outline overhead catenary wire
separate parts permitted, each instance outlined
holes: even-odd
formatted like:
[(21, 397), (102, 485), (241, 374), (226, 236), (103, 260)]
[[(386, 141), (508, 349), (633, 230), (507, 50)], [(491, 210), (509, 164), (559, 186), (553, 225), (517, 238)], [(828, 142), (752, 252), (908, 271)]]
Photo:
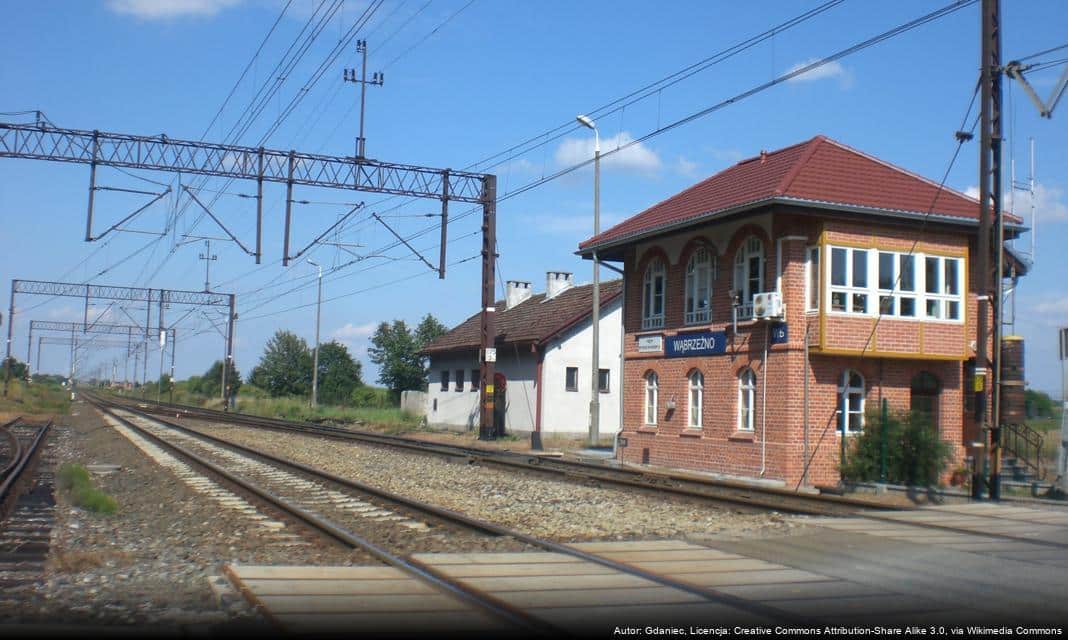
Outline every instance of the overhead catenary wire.
[[(724, 108), (830, 63), (836, 61), (958, 11), (977, 2), (977, 0), (958, 0), (907, 22), (898, 25), (877, 35), (814, 61), (698, 111), (660, 127), (628, 143), (601, 153), (602, 159), (640, 143), (716, 112)], [(571, 165), (542, 178), (534, 180), (511, 191), (498, 196), (497, 203), (508, 200), (593, 163), (593, 158)], [(450, 222), (454, 222), (478, 212), (478, 207), (473, 207), (451, 218)], [(440, 223), (422, 230), (407, 239), (420, 236), (440, 228)]]

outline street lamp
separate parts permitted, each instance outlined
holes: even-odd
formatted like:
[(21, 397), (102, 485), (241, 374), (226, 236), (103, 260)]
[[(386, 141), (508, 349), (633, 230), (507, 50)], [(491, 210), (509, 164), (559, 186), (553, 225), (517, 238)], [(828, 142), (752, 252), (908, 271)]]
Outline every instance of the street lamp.
[(318, 268), (318, 293), (317, 298), (316, 329), (315, 346), (313, 362), (313, 373), (311, 403), (312, 408), (317, 408), (317, 385), (318, 371), (319, 351), (320, 329), (321, 300), (322, 296), (322, 269), (320, 265), (308, 258), (307, 263)]
[[(592, 325), (592, 373), (588, 445), (592, 447), (598, 445), (599, 435), (599, 331), (600, 309), (599, 276), (599, 263), (596, 252), (592, 253), (593, 261)], [(592, 130), (595, 134), (594, 161), (594, 236), (599, 234), (600, 168), (600, 151), (599, 134), (595, 122), (587, 116), (579, 115), (575, 118), (581, 125)]]

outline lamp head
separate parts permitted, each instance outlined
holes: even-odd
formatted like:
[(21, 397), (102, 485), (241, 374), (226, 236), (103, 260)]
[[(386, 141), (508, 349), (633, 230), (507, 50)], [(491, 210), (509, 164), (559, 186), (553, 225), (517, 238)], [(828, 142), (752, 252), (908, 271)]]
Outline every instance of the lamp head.
[(592, 119), (585, 115), (579, 115), (575, 118), (579, 123), (588, 128), (593, 130), (597, 129), (595, 123)]
[(307, 263), (313, 266), (319, 267), (320, 265), (316, 262), (310, 259), (307, 259)]

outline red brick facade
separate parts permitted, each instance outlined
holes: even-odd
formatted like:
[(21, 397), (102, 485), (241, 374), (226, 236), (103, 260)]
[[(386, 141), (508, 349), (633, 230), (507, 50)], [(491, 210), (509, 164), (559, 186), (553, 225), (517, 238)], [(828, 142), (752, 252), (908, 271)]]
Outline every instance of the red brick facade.
[[(943, 439), (954, 445), (954, 466), (962, 463), (971, 434), (972, 417), (965, 414), (965, 361), (974, 357), (976, 305), (973, 227), (925, 225), (915, 221), (877, 220), (833, 212), (774, 205), (629, 244), (623, 250), (625, 277), (624, 447), (620, 451), (624, 461), (775, 480), (794, 486), (803, 480), (806, 450), (810, 453), (806, 484), (828, 484), (838, 481), (840, 435), (837, 430), (838, 388), (844, 372), (851, 369), (863, 375), (867, 408), (875, 408), (884, 397), (892, 409), (909, 409), (913, 376), (926, 371), (938, 380), (941, 390), (935, 402), (938, 427)], [(827, 248), (832, 245), (963, 258), (965, 301), (960, 321), (851, 316), (827, 312), (826, 282)], [(787, 343), (770, 346), (765, 360), (766, 321), (739, 321), (736, 334), (732, 326), (732, 304), (728, 292), (733, 285), (735, 255), (752, 235), (763, 242), (764, 291), (781, 291), (789, 334)], [(709, 323), (684, 324), (686, 266), (692, 252), (704, 244), (715, 257)], [(680, 333), (710, 330), (727, 332), (727, 352), (721, 355), (669, 358), (662, 353), (638, 353), (639, 336), (662, 335), (666, 339)], [(642, 331), (642, 298), (645, 269), (655, 255), (667, 265), (664, 327)], [(748, 367), (756, 374), (753, 430), (738, 430), (739, 374)], [(819, 310), (807, 311), (807, 249), (819, 246), (821, 261)], [(689, 374), (697, 368), (704, 376), (702, 428), (689, 429)], [(658, 377), (659, 408), (655, 426), (644, 424), (645, 375), (652, 370)], [(805, 358), (806, 334), (809, 347), (808, 367)], [(808, 425), (806, 445), (806, 368)], [(665, 407), (673, 400), (676, 408), (671, 412)]]

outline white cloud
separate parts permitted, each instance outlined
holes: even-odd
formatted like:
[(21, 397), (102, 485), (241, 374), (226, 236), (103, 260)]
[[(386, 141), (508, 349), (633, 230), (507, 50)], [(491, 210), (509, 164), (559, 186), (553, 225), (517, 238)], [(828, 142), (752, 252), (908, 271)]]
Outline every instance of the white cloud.
[(675, 162), (675, 170), (681, 175), (687, 177), (695, 177), (699, 174), (697, 172), (698, 163), (690, 160), (685, 157), (680, 155)]
[(377, 327), (377, 323), (372, 322), (360, 325), (355, 325), (351, 323), (347, 323), (343, 326), (335, 330), (330, 334), (332, 338), (335, 338), (345, 342), (355, 341), (372, 335)]
[[(592, 214), (577, 214), (573, 215), (559, 214), (536, 214), (525, 217), (531, 228), (543, 233), (555, 235), (580, 236), (584, 239), (593, 235), (593, 227)], [(623, 218), (617, 214), (606, 214), (602, 212), (600, 219), (600, 229), (603, 231), (621, 222)]]
[[(795, 83), (811, 82), (828, 79), (837, 79), (842, 88), (849, 88), (852, 84), (853, 79), (852, 73), (837, 61), (832, 61), (790, 79), (788, 82)], [(789, 68), (786, 73), (788, 74), (794, 72), (815, 62), (818, 58), (813, 58), (798, 63)]]
[[(1068, 220), (1068, 199), (1063, 188), (1056, 186), (1047, 186), (1041, 183), (1036, 183), (1035, 188), (1034, 201), (1037, 217), (1040, 222), (1059, 221)], [(1031, 193), (1027, 191), (1015, 191), (1015, 201), (1013, 205), (1014, 213), (1024, 218), (1026, 223), (1030, 224)], [(963, 191), (967, 196), (978, 199), (979, 195), (979, 186), (970, 186)], [(1005, 209), (1010, 209), (1010, 193), (1004, 192), (1003, 197)]]
[(109, 0), (107, 5), (109, 9), (116, 13), (133, 16), (145, 20), (166, 20), (189, 16), (212, 16), (223, 10), (238, 4), (244, 0)]
[(1062, 318), (1068, 315), (1068, 297), (1064, 297), (1059, 299), (1048, 300), (1035, 304), (1033, 308), (1034, 312), (1041, 314), (1057, 314)]
[[(603, 158), (602, 165), (605, 169), (616, 169), (634, 171), (642, 173), (653, 173), (659, 170), (663, 164), (658, 154), (641, 143), (637, 143)], [(555, 151), (554, 158), (557, 165), (561, 167), (571, 166), (591, 159), (594, 154), (594, 139), (591, 135), (580, 138), (566, 138)], [(635, 138), (628, 132), (624, 131), (613, 136), (601, 139), (602, 154), (606, 154), (633, 142)]]

